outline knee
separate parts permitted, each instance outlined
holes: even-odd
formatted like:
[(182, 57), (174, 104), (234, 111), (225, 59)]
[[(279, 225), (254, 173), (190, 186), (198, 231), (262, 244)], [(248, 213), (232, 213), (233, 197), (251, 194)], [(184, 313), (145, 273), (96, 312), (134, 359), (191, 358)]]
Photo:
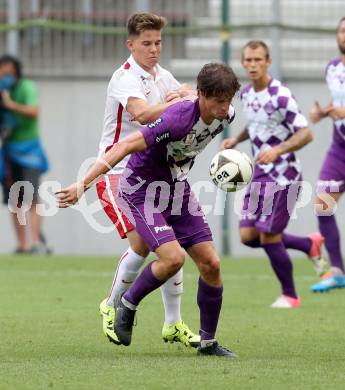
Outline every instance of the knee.
[(138, 255), (144, 258), (146, 258), (148, 255), (150, 251), (149, 250), (145, 245), (131, 245), (131, 249)]
[(167, 271), (170, 276), (174, 275), (175, 274), (181, 269), (184, 264), (185, 259), (185, 255), (183, 249), (181, 248), (180, 250), (174, 251), (174, 253), (169, 254), (165, 260), (167, 265)]
[(204, 276), (208, 276), (212, 278), (213, 279), (218, 278), (220, 275), (220, 261), (218, 257), (212, 257), (214, 258), (209, 258), (205, 259), (202, 263), (199, 263), (199, 266), (200, 274)]

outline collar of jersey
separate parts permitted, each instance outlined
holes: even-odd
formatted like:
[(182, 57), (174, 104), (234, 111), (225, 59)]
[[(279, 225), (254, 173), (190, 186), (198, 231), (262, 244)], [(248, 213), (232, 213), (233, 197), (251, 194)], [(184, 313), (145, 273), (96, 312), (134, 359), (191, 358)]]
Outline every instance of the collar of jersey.
[[(137, 64), (132, 55), (128, 58), (127, 62), (131, 65), (131, 69), (140, 76), (144, 77), (145, 78), (152, 78), (152, 75), (144, 70), (144, 69)], [(161, 67), (157, 64), (155, 67), (156, 75), (156, 80), (159, 76)]]

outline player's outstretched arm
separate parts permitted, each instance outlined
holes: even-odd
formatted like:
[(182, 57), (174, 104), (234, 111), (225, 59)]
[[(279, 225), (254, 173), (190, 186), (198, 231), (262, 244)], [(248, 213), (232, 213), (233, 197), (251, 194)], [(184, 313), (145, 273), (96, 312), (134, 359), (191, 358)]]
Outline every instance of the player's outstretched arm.
[(307, 127), (301, 128), (294, 133), (290, 138), (276, 146), (270, 149), (263, 151), (259, 153), (256, 159), (256, 163), (261, 164), (268, 164), (273, 162), (281, 155), (290, 152), (296, 151), (300, 149), (313, 140), (313, 136), (311, 130)]
[(65, 208), (76, 203), (83, 193), (95, 183), (99, 178), (122, 160), (128, 155), (135, 152), (141, 151), (147, 148), (146, 142), (142, 132), (138, 131), (126, 137), (121, 141), (116, 144), (98, 159), (91, 167), (85, 176), (81, 181), (74, 183), (67, 187), (56, 193), (56, 196), (59, 208)]

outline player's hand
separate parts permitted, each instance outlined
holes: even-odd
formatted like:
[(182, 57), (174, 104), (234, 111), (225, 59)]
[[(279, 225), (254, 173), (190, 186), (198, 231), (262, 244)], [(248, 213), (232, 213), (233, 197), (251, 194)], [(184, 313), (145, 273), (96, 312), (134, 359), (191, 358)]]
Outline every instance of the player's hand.
[(320, 121), (325, 115), (325, 114), (318, 101), (315, 101), (313, 109), (310, 111), (309, 116), (310, 119), (313, 124), (314, 122), (314, 124)]
[(166, 96), (165, 98), (165, 102), (167, 103), (172, 101), (176, 99), (179, 99), (181, 97), (179, 91), (177, 90), (173, 90), (175, 91), (169, 91)]
[(183, 101), (187, 100), (192, 101), (194, 102), (197, 98), (197, 95), (193, 94), (189, 94), (179, 99), (179, 101)]
[(277, 160), (280, 155), (278, 148), (274, 147), (273, 148), (263, 151), (259, 153), (256, 159), (256, 163), (259, 164), (269, 164)]
[(195, 100), (197, 96), (197, 94), (196, 90), (193, 90), (189, 84), (182, 84), (180, 88), (176, 90), (169, 91), (166, 96), (165, 98), (165, 102), (169, 102), (179, 98), (189, 98), (185, 100)]
[(56, 198), (58, 205), (59, 208), (66, 208), (76, 203), (85, 191), (84, 190), (84, 186), (82, 182), (76, 182), (65, 188), (55, 193)]
[(330, 110), (328, 115), (334, 120), (338, 120), (343, 119), (345, 118), (345, 107), (335, 107), (333, 106)]
[(221, 146), (221, 150), (234, 148), (238, 143), (237, 139), (235, 137), (231, 137), (222, 141)]

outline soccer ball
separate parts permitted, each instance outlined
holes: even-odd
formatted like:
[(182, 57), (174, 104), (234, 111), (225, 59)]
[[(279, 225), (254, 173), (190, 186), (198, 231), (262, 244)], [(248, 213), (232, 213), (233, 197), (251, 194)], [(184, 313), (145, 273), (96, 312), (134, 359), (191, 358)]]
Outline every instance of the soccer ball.
[(245, 153), (232, 149), (226, 149), (217, 153), (212, 160), (210, 166), (210, 175), (215, 185), (224, 191), (229, 192), (233, 192), (243, 188), (250, 182), (253, 172), (253, 165), (251, 160)]

